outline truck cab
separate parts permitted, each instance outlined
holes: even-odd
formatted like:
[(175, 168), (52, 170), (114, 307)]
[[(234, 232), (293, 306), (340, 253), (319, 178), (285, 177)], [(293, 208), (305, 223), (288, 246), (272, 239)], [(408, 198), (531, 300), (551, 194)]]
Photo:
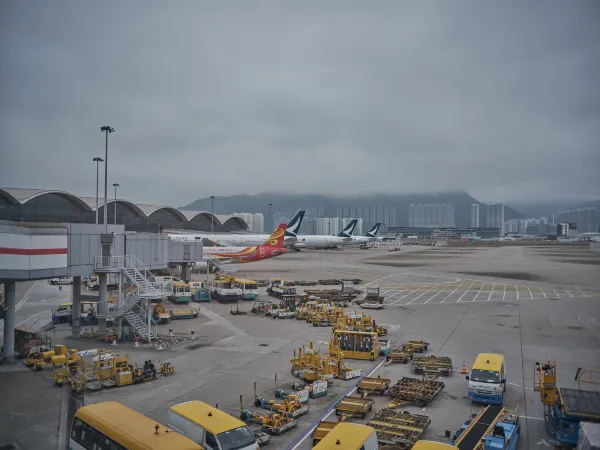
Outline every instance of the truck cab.
[(477, 357), (472, 367), (470, 374), (466, 376), (468, 382), (468, 394), (471, 401), (476, 403), (493, 404), (501, 405), (506, 387), (506, 368), (504, 356), (499, 354), (484, 353), (480, 353)]

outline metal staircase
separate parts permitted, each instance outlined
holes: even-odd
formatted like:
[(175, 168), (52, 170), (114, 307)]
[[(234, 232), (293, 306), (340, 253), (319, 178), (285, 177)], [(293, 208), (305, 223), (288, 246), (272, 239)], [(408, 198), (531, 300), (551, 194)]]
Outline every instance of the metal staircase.
[(237, 266), (232, 265), (228, 264), (220, 264), (215, 260), (217, 259), (208, 259), (206, 260), (208, 264), (213, 266), (213, 271), (215, 274), (222, 275), (228, 275), (233, 272), (237, 272)]
[[(151, 312), (150, 307), (150, 300), (162, 298), (170, 293), (165, 284), (157, 282), (152, 274), (135, 256), (128, 255), (120, 257), (97, 257), (95, 267), (96, 273), (116, 273), (120, 272), (126, 276), (135, 287), (127, 292), (123, 301), (119, 300), (118, 308), (109, 316), (117, 321), (122, 316), (141, 338), (148, 342), (158, 337), (157, 332), (153, 330), (148, 316)], [(142, 300), (148, 303), (145, 310), (142, 304)]]

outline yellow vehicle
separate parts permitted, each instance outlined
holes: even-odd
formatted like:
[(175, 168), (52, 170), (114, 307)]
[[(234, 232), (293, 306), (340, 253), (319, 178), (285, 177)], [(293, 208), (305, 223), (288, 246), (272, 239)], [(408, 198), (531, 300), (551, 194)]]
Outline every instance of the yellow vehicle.
[(500, 354), (484, 353), (479, 353), (472, 367), (470, 374), (465, 377), (469, 380), (468, 387), (468, 397), (474, 402), (489, 404), (503, 404), (503, 396), (506, 389), (506, 369), (504, 356)]
[(339, 359), (345, 358), (350, 359), (370, 360), (373, 361), (380, 355), (380, 349), (377, 332), (363, 332), (357, 331), (335, 330), (329, 345), (329, 355), (334, 356)]
[(256, 438), (244, 422), (212, 406), (200, 401), (190, 401), (170, 407), (168, 414), (168, 425), (172, 428), (207, 448), (226, 450), (258, 450), (258, 444)]
[(188, 283), (180, 281), (173, 281), (171, 284), (172, 289), (172, 293), (168, 298), (175, 303), (181, 304), (185, 304), (190, 302), (192, 297), (191, 287)]
[(424, 440), (420, 440), (413, 445), (412, 450), (458, 450), (458, 447), (449, 444), (431, 441)]
[(312, 450), (377, 450), (379, 447), (375, 430), (369, 426), (351, 423), (341, 422), (334, 427)]
[(190, 439), (178, 433), (168, 430), (166, 426), (157, 423), (153, 420), (115, 401), (109, 401), (85, 406), (76, 412), (71, 431), (69, 448), (80, 450), (112, 449), (143, 450), (160, 450), (164, 449), (183, 450), (202, 450), (202, 447)]

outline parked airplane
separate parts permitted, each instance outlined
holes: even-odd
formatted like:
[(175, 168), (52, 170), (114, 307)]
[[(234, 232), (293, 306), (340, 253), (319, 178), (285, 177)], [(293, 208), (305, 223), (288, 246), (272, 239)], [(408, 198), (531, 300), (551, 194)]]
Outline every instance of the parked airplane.
[[(283, 254), (289, 252), (289, 249), (283, 248), (287, 224), (280, 224), (264, 243), (258, 246), (250, 247), (205, 247), (203, 252), (207, 259), (216, 259), (220, 263), (236, 263), (234, 264), (254, 262), (282, 255)], [(194, 265), (197, 270), (202, 270), (202, 265), (206, 269), (206, 262), (199, 262)]]
[(362, 236), (351, 236), (351, 240), (345, 243), (346, 245), (363, 244), (374, 241), (378, 239), (376, 236), (382, 223), (377, 223), (366, 233)]
[(352, 234), (357, 223), (357, 219), (353, 219), (337, 236), (321, 235), (298, 235), (289, 242), (290, 248), (297, 250), (304, 248), (330, 248), (338, 245), (342, 245), (352, 239)]
[[(271, 237), (267, 234), (219, 234), (203, 233), (201, 234), (169, 234), (170, 239), (176, 241), (185, 241), (206, 240), (212, 242), (216, 245), (221, 246), (260, 246)], [(293, 240), (299, 231), (305, 212), (300, 210), (287, 225), (285, 233), (285, 242)], [(210, 247), (205, 247), (205, 251)]]

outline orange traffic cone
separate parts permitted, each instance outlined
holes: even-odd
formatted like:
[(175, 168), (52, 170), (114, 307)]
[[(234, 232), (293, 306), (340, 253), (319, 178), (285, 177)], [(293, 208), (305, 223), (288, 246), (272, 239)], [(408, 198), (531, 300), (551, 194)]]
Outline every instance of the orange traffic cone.
[(466, 362), (466, 360), (463, 360), (461, 369), (460, 373), (463, 374), (468, 374)]

